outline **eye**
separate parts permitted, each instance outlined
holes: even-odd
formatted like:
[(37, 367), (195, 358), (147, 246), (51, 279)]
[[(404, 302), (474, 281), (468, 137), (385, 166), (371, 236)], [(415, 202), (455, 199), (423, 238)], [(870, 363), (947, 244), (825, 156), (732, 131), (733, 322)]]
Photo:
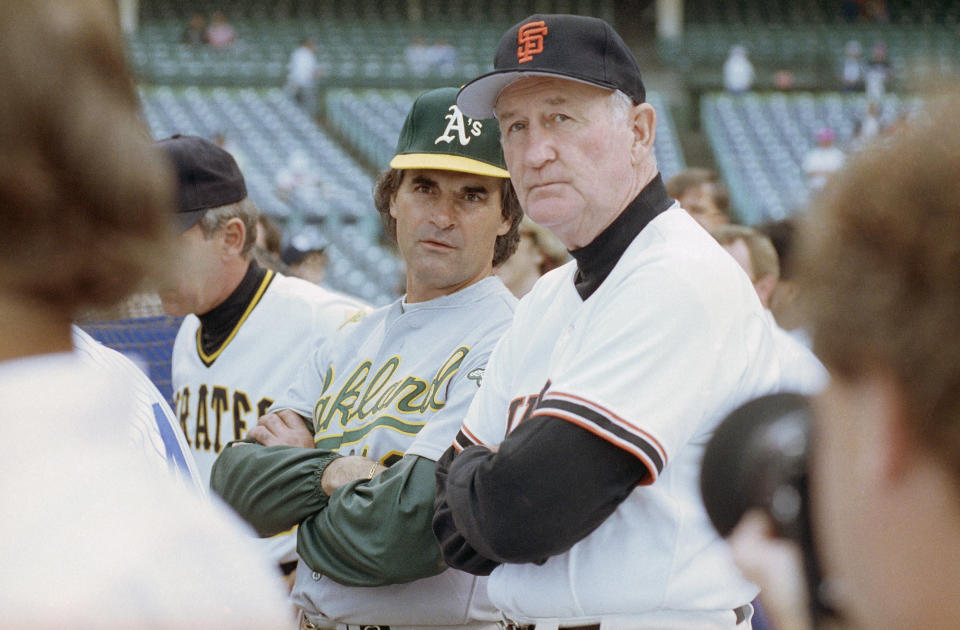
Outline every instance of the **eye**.
[(480, 202), (484, 201), (486, 197), (483, 193), (479, 192), (467, 192), (464, 196), (464, 200), (472, 202)]
[(416, 183), (413, 188), (414, 192), (423, 193), (427, 194), (431, 192), (431, 185), (424, 183)]
[(522, 121), (517, 121), (509, 125), (508, 129), (507, 129), (509, 133), (514, 133), (512, 132), (520, 131), (526, 128), (526, 123)]
[(551, 120), (555, 122), (563, 122), (570, 119), (570, 117), (562, 113), (555, 113), (551, 115)]

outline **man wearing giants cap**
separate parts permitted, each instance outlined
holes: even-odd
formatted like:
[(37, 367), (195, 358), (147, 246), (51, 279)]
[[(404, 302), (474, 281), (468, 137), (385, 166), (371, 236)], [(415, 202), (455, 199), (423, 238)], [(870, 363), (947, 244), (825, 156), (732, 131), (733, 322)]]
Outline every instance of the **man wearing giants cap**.
[(319, 349), (300, 369), (299, 378), (249, 433), (255, 444), (239, 443), (224, 450), (213, 469), (212, 487), (265, 536), (299, 523), (297, 548), (302, 558), (293, 591), (303, 630), (326, 629), (388, 628), (392, 630), (495, 629), (500, 616), (487, 597), (484, 579), (445, 567), (430, 527), (434, 503), (436, 461), (453, 439), (480, 384), (490, 352), (512, 318), (517, 301), (492, 271), (515, 251), (522, 213), (503, 163), (496, 121), (464, 117), (456, 105), (457, 88), (440, 88), (418, 96), (405, 120), (391, 167), (379, 176), (373, 198), (387, 234), (395, 240), (406, 265), (406, 295), (344, 328), (343, 336)]
[[(242, 438), (277, 397), (286, 390), (315, 345), (336, 334), (346, 320), (361, 315), (368, 308), (360, 302), (301, 280), (263, 269), (252, 258), (259, 209), (247, 195), (244, 179), (232, 156), (212, 142), (199, 137), (177, 135), (156, 143), (167, 155), (177, 178), (176, 225), (179, 231), (177, 266), (160, 295), (166, 313), (185, 317), (176, 338), (172, 358), (172, 383), (175, 409), (205, 486), (209, 483), (210, 470), (216, 456), (228, 442)], [(284, 571), (293, 572), (296, 560), (294, 535), (277, 536), (264, 542), (265, 551)]]
[(703, 446), (720, 419), (734, 406), (757, 395), (789, 387), (762, 308), (749, 281), (733, 259), (667, 194), (654, 157), (656, 113), (648, 103), (635, 58), (615, 31), (600, 19), (566, 15), (534, 15), (509, 29), (498, 46), (493, 71), (463, 86), (456, 101), (466, 116), (498, 118), (506, 163), (523, 209), (533, 221), (550, 229), (571, 252), (573, 261), (544, 275), (519, 305), (513, 323), (493, 351), (483, 383), (454, 442), (437, 464), (438, 494), (433, 526), (447, 564), (480, 575), (489, 574), (488, 592), (508, 628), (749, 628), (756, 587), (741, 578), (724, 543), (714, 534), (696, 489)]

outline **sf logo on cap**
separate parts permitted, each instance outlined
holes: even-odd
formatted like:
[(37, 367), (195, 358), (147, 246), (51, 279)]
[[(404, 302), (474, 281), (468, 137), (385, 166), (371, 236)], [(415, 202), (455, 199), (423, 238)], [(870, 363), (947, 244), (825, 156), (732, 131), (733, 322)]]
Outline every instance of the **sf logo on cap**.
[(450, 112), (443, 117), (448, 121), (444, 133), (435, 139), (434, 144), (440, 143), (441, 141), (449, 143), (454, 140), (453, 132), (457, 132), (457, 138), (462, 146), (467, 146), (470, 142), (471, 138), (467, 135), (469, 130), (470, 135), (475, 137), (480, 135), (482, 130), (482, 125), (481, 121), (468, 118), (466, 122), (462, 113), (456, 105), (452, 105), (448, 108)]
[(549, 32), (544, 21), (535, 21), (522, 25), (518, 32), (518, 42), (519, 46), (517, 51), (518, 63), (524, 63), (532, 60), (534, 55), (543, 52), (543, 48), (544, 36)]

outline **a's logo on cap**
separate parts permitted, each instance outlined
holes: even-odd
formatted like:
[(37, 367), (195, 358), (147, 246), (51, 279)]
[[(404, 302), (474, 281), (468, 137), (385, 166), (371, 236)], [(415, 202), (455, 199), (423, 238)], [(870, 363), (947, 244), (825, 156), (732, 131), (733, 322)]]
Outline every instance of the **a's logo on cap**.
[[(462, 146), (469, 145), (471, 138), (467, 135), (480, 136), (482, 129), (482, 123), (478, 120), (468, 119), (465, 121), (462, 113), (455, 104), (447, 109), (451, 112), (443, 117), (448, 121), (447, 125), (443, 133), (435, 139), (434, 144), (439, 144), (441, 141), (449, 143), (457, 139)], [(457, 137), (452, 136), (453, 132), (457, 132)]]
[(535, 21), (522, 25), (518, 32), (518, 44), (517, 55), (519, 63), (524, 63), (532, 60), (535, 55), (544, 51), (544, 36), (549, 32), (544, 21)]

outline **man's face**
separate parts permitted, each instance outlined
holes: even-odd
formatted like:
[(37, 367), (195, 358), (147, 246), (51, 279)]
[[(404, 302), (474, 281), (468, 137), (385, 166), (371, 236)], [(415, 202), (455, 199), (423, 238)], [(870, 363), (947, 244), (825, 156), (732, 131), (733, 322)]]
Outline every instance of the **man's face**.
[(609, 224), (632, 199), (631, 186), (636, 179), (632, 152), (634, 137), (630, 116), (615, 116), (611, 103), (611, 91), (597, 87), (563, 79), (537, 77), (523, 79), (507, 87), (499, 96), (496, 106), (505, 160), (522, 207), (531, 219), (553, 231), (566, 246), (571, 249), (584, 246)]
[(407, 302), (419, 302), (450, 294), (468, 286), (491, 274), (494, 245), (497, 237), (510, 231), (510, 222), (502, 217), (501, 202), (501, 179), (453, 171), (409, 169), (404, 171), (400, 187), (391, 200), (390, 214), (396, 221), (397, 243), (407, 268)]
[(743, 239), (738, 239), (731, 243), (723, 244), (723, 248), (732, 256), (746, 273), (753, 283), (755, 274), (749, 249)]
[(191, 313), (201, 315), (215, 307), (218, 293), (217, 280), (220, 276), (218, 272), (222, 266), (222, 252), (223, 248), (222, 229), (206, 240), (199, 223), (179, 235), (175, 268), (164, 286), (159, 293), (165, 312), (170, 315), (183, 316)]

